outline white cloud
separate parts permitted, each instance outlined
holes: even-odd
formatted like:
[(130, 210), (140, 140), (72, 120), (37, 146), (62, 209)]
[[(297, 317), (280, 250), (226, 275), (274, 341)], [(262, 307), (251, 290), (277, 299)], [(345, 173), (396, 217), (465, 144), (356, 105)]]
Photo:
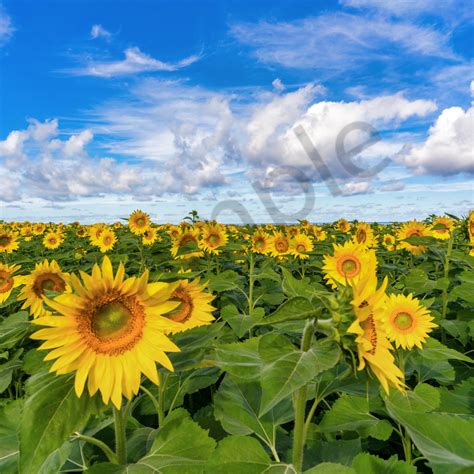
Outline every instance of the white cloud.
[(96, 39), (101, 37), (107, 39), (111, 37), (111, 33), (102, 26), (102, 25), (98, 24), (94, 24), (91, 29), (90, 35), (92, 39)]
[(276, 78), (276, 79), (272, 81), (272, 85), (275, 89), (279, 91), (283, 91), (285, 88), (284, 84), (282, 82), (279, 78)]
[(418, 174), (444, 175), (452, 175), (460, 173), (474, 174), (474, 135), (473, 131), (474, 119), (474, 107), (470, 107), (466, 111), (459, 107), (452, 107), (443, 110), (434, 124), (429, 130), (427, 139), (422, 143), (405, 147), (397, 157), (397, 161), (403, 164)]
[(145, 72), (165, 71), (169, 72), (177, 70), (192, 64), (200, 59), (200, 55), (191, 55), (175, 63), (164, 62), (154, 58), (144, 53), (137, 47), (131, 47), (124, 51), (125, 58), (123, 60), (111, 61), (91, 61), (85, 67), (68, 71), (75, 75), (93, 76), (102, 77), (111, 77), (134, 74)]
[(389, 0), (340, 0), (340, 3), (346, 6), (357, 8), (370, 8), (382, 12), (399, 16), (406, 15), (416, 15), (423, 13), (441, 14), (455, 8), (459, 11), (463, 6), (463, 2), (454, 0), (444, 0), (440, 2), (437, 0), (419, 0), (415, 1), (411, 0), (399, 0), (395, 1)]
[(11, 18), (4, 10), (0, 4), (0, 47), (4, 45), (12, 36), (15, 30), (12, 24)]
[(397, 57), (401, 54), (435, 56), (454, 59), (456, 56), (448, 45), (449, 35), (436, 29), (402, 20), (394, 20), (378, 15), (360, 15), (339, 12), (323, 14), (290, 22), (275, 22), (261, 21), (257, 23), (238, 23), (231, 26), (231, 34), (241, 43), (254, 49), (253, 54), (262, 62), (268, 64), (277, 64), (290, 68), (344, 71), (360, 67), (370, 61), (379, 60), (386, 62)]

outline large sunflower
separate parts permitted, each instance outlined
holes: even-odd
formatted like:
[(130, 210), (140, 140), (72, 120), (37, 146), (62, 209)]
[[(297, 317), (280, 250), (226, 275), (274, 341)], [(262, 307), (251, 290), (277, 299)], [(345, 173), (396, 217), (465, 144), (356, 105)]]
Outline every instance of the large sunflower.
[(276, 257), (281, 257), (289, 254), (290, 250), (290, 241), (287, 235), (282, 232), (277, 232), (271, 237), (270, 244), (270, 248), (269, 252), (271, 256)]
[(432, 233), (427, 225), (421, 222), (415, 220), (406, 223), (398, 230), (397, 235), (397, 239), (399, 242), (399, 248), (405, 249), (415, 255), (420, 255), (426, 251), (427, 247), (423, 245), (414, 245), (404, 241), (404, 239), (415, 236), (421, 237), (424, 236), (432, 236)]
[(150, 226), (151, 222), (149, 215), (144, 212), (140, 210), (136, 210), (130, 215), (128, 220), (129, 226), (131, 232), (137, 235), (143, 235)]
[(385, 291), (387, 278), (378, 290), (376, 274), (370, 274), (356, 284), (353, 284), (354, 296), (352, 303), (356, 319), (349, 328), (347, 332), (356, 335), (356, 339), (359, 361), (358, 370), (363, 370), (367, 362), (371, 370), (381, 383), (386, 393), (389, 393), (389, 385), (402, 392), (405, 388), (403, 372), (395, 364), (394, 358), (390, 351), (392, 347), (387, 338), (380, 315), (386, 298)]
[(338, 230), (344, 233), (348, 232), (349, 231), (351, 227), (350, 223), (346, 220), (342, 218), (336, 222), (335, 227)]
[(432, 226), (432, 235), (437, 239), (441, 240), (445, 240), (449, 239), (451, 234), (451, 230), (454, 225), (453, 221), (447, 217), (438, 217), (433, 221)]
[(421, 348), (433, 328), (437, 327), (427, 309), (421, 305), (419, 301), (410, 294), (409, 296), (391, 294), (388, 298), (385, 304), (383, 312), (383, 318), (384, 326), (389, 340), (395, 342), (396, 346), (406, 349), (410, 349), (414, 346)]
[(471, 210), (468, 217), (467, 221), (468, 233), (470, 241), (472, 244), (474, 241), (474, 210)]
[(372, 248), (376, 246), (376, 241), (374, 233), (370, 225), (366, 223), (359, 223), (356, 227), (354, 236), (353, 237), (354, 242), (362, 245), (367, 248)]
[(9, 297), (13, 289), (17, 287), (22, 284), (22, 280), (20, 276), (14, 276), (14, 273), (17, 272), (20, 267), (19, 265), (9, 265), (0, 263), (0, 304), (3, 304)]
[(203, 226), (201, 236), (199, 242), (199, 247), (209, 253), (214, 254), (219, 254), (220, 252), (219, 247), (225, 246), (228, 241), (228, 236), (224, 226), (217, 224), (211, 224)]
[(383, 243), (387, 250), (391, 251), (395, 251), (396, 249), (396, 240), (394, 236), (390, 234), (385, 234), (383, 237)]
[(142, 244), (146, 246), (150, 246), (154, 244), (158, 239), (158, 233), (157, 228), (151, 227), (149, 227), (145, 232), (142, 237)]
[(88, 391), (91, 396), (100, 390), (104, 404), (111, 402), (120, 409), (123, 395), (130, 400), (138, 392), (142, 373), (158, 385), (157, 362), (172, 372), (173, 367), (166, 353), (180, 350), (164, 333), (177, 324), (162, 316), (175, 309), (179, 302), (170, 301), (170, 295), (176, 286), (163, 283), (148, 283), (148, 270), (142, 276), (124, 279), (125, 269), (121, 263), (115, 276), (110, 260), (104, 256), (102, 266), (94, 265), (91, 276), (81, 272), (82, 282), (73, 274), (71, 281), (74, 293), (59, 296), (46, 303), (60, 315), (38, 318), (35, 323), (47, 327), (33, 334), (31, 338), (45, 341), (38, 349), (50, 350), (44, 360), (56, 360), (49, 370), (61, 374), (75, 372), (75, 390), (78, 397), (82, 394), (87, 380)]
[(53, 231), (48, 231), (43, 238), (43, 245), (46, 249), (53, 250), (54, 250), (60, 247), (60, 246), (63, 241), (63, 237), (57, 233)]
[(193, 243), (198, 247), (198, 242), (199, 234), (197, 229), (181, 227), (179, 235), (172, 239), (171, 253), (174, 258), (182, 258), (186, 259), (188, 258), (201, 256), (203, 255), (201, 251), (193, 252), (189, 252), (178, 256), (179, 251), (184, 247)]
[(375, 251), (366, 249), (361, 245), (350, 241), (342, 245), (334, 244), (334, 252), (333, 256), (326, 255), (323, 260), (324, 264), (322, 268), (326, 278), (333, 288), (337, 287), (337, 283), (344, 285), (348, 282), (357, 282), (368, 274), (375, 274), (377, 263)]
[(14, 232), (7, 230), (0, 230), (0, 253), (11, 253), (19, 249), (18, 235)]
[(97, 245), (102, 253), (105, 253), (113, 249), (114, 246), (117, 241), (117, 237), (113, 230), (109, 228), (105, 228), (100, 234), (99, 239), (98, 237)]
[(267, 233), (261, 229), (259, 229), (251, 236), (251, 247), (253, 252), (264, 255), (268, 254), (270, 249), (271, 236)]
[(308, 252), (311, 252), (313, 249), (313, 244), (310, 239), (306, 234), (299, 233), (291, 240), (290, 245), (290, 251), (291, 255), (300, 259), (308, 259), (309, 257)]
[(172, 333), (180, 332), (203, 325), (210, 324), (214, 319), (211, 312), (216, 309), (210, 304), (215, 297), (205, 291), (205, 285), (199, 285), (199, 278), (190, 283), (188, 280), (182, 280), (172, 294), (171, 299), (179, 303), (179, 307), (164, 315), (179, 325), (170, 328), (169, 332)]
[(51, 261), (45, 260), (41, 263), (36, 264), (35, 268), (30, 275), (23, 277), (24, 286), (21, 291), (18, 297), (18, 301), (25, 301), (21, 309), (29, 309), (31, 315), (36, 318), (46, 315), (48, 312), (43, 304), (45, 297), (45, 292), (49, 291), (57, 293), (64, 293), (70, 291), (69, 280), (69, 274), (63, 273), (55, 260)]

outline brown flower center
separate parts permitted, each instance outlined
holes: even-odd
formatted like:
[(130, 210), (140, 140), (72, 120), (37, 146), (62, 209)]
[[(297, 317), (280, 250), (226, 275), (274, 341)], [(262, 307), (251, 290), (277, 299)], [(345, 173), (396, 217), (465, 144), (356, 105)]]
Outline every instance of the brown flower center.
[(346, 256), (341, 258), (338, 262), (338, 267), (339, 273), (343, 275), (348, 278), (351, 278), (359, 274), (360, 270), (360, 262), (356, 257), (352, 256)]
[(6, 293), (12, 289), (14, 283), (14, 279), (12, 278), (10, 273), (5, 271), (0, 271), (0, 293)]
[(359, 229), (356, 234), (356, 238), (358, 243), (363, 243), (365, 242), (367, 238), (367, 234), (365, 230), (363, 229)]
[(402, 331), (410, 329), (413, 325), (413, 319), (411, 314), (401, 311), (403, 312), (398, 312), (393, 319), (395, 326)]
[(112, 355), (119, 355), (131, 349), (141, 340), (145, 323), (145, 309), (134, 296), (126, 297), (113, 293), (108, 293), (89, 303), (78, 318), (78, 329), (87, 345), (97, 353)]
[(368, 318), (360, 323), (362, 328), (364, 331), (364, 337), (371, 343), (372, 347), (369, 352), (372, 356), (375, 354), (377, 345), (377, 333), (374, 320), (371, 314)]
[(276, 250), (280, 253), (284, 253), (284, 252), (288, 251), (289, 245), (289, 243), (287, 239), (283, 238), (280, 238), (275, 240), (275, 246)]
[(11, 243), (11, 237), (7, 235), (1, 235), (0, 238), (0, 245), (1, 247), (5, 247)]
[(189, 320), (192, 315), (193, 307), (194, 307), (192, 298), (190, 294), (183, 288), (177, 288), (172, 294), (171, 298), (174, 300), (178, 300), (181, 304), (176, 309), (168, 313), (167, 312), (167, 317), (175, 322), (184, 323)]
[(296, 246), (296, 248), (297, 252), (302, 253), (306, 252), (306, 246), (304, 244), (300, 243)]
[(33, 290), (38, 297), (40, 298), (44, 297), (45, 291), (55, 292), (58, 293), (62, 293), (66, 290), (66, 285), (63, 279), (58, 275), (54, 273), (46, 273), (37, 277), (33, 285)]

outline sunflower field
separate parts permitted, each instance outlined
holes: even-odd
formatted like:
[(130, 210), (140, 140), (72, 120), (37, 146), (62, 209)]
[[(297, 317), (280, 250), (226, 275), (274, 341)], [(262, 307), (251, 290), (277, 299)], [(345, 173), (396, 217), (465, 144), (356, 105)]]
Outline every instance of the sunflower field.
[(303, 220), (297, 225), (238, 226), (198, 221), (195, 213), (178, 225), (155, 225), (146, 213), (137, 211), (116, 224), (0, 223), (0, 473), (45, 474), (63, 472), (114, 473), (311, 474), (407, 474), (423, 472), (467, 474), (474, 472), (474, 377), (472, 371), (474, 320), (474, 210), (467, 217), (431, 216), (424, 221), (384, 224), (340, 221), (319, 226)]

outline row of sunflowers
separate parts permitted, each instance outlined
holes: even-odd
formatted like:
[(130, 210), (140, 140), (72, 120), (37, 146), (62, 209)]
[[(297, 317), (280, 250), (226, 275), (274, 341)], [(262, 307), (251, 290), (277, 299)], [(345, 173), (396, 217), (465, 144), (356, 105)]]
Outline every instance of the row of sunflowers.
[(468, 434), (474, 434), (470, 395), (474, 389), (469, 352), (474, 332), (474, 210), (465, 219), (450, 215), (403, 223), (373, 224), (346, 221), (317, 225), (304, 220), (297, 225), (239, 226), (189, 220), (178, 225), (158, 225), (139, 209), (121, 222), (105, 224), (0, 223), (0, 472), (68, 472), (263, 473), (470, 472), (474, 465)]

